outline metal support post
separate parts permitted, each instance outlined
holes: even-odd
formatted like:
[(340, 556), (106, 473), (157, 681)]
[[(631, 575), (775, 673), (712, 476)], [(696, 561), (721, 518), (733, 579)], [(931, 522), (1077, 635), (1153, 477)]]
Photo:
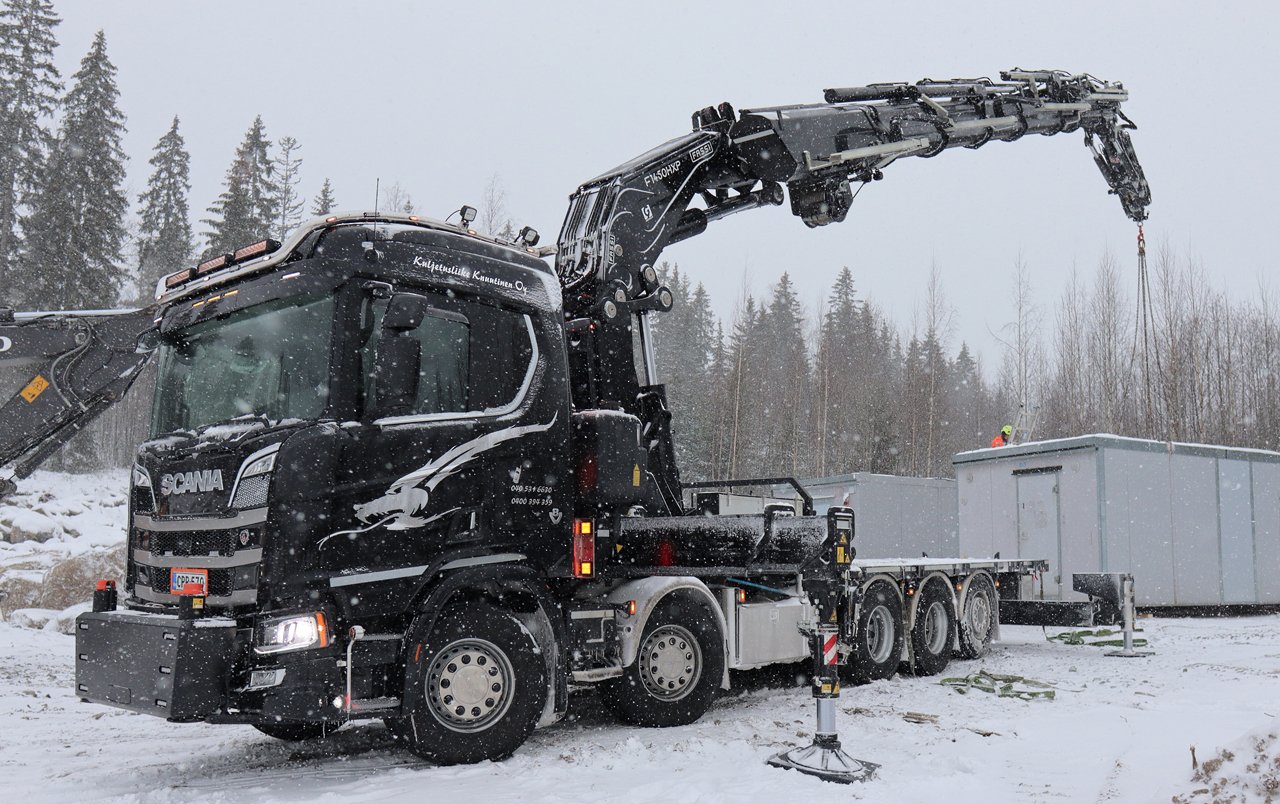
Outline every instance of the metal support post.
[(1123, 580), (1122, 606), (1123, 620), (1123, 636), (1124, 646), (1122, 650), (1108, 652), (1104, 655), (1111, 656), (1132, 658), (1152, 655), (1152, 651), (1139, 651), (1134, 649), (1133, 638), (1135, 623), (1135, 606), (1134, 583), (1132, 577), (1126, 576)]
[(816, 704), (816, 724), (814, 740), (810, 746), (790, 750), (771, 757), (767, 764), (786, 769), (793, 769), (831, 782), (846, 783), (869, 780), (880, 765), (853, 758), (841, 749), (836, 727), (836, 703), (840, 694), (838, 653), (840, 605), (833, 584), (828, 581), (812, 584), (810, 594), (817, 606), (818, 626), (808, 632), (814, 661), (813, 694)]

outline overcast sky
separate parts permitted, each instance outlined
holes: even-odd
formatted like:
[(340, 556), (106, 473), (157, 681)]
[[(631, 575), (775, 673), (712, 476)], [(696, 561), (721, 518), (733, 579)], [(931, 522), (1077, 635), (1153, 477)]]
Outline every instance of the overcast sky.
[[(1147, 236), (1198, 258), (1218, 285), (1245, 299), (1273, 272), (1277, 258), (1275, 37), (1280, 10), (1268, 3), (1139, 2), (1002, 3), (564, 2), (216, 2), (53, 0), (61, 18), (57, 62), (68, 81), (98, 29), (104, 29), (128, 121), (129, 179), (135, 200), (151, 171), (146, 159), (176, 113), (191, 156), (193, 220), (205, 217), (239, 141), (258, 113), (273, 140), (290, 134), (302, 143), (302, 191), (310, 199), (329, 176), (342, 209), (371, 207), (376, 180), (401, 183), (422, 214), (442, 218), (465, 202), (477, 206), (492, 175), (502, 177), (517, 224), (533, 225), (552, 243), (575, 186), (688, 129), (691, 111), (726, 100), (737, 108), (820, 101), (824, 87), (991, 75), (1016, 67), (1084, 72), (1124, 83), (1132, 95), (1124, 110), (1140, 126), (1132, 137), (1154, 194)], [(810, 231), (785, 206), (734, 215), (663, 255), (706, 284), (727, 327), (745, 275), (757, 297), (786, 270), (811, 308), (826, 294), (842, 265), (851, 267), (860, 294), (881, 304), (906, 330), (934, 263), (957, 314), (953, 351), (966, 339), (995, 367), (998, 347), (991, 335), (1011, 318), (1004, 302), (1018, 255), (1027, 262), (1040, 301), (1050, 313), (1073, 265), (1090, 276), (1104, 251), (1115, 254), (1131, 287), (1136, 276), (1135, 226), (1123, 216), (1077, 133), (947, 152), (935, 160), (903, 159), (859, 196), (846, 222)]]

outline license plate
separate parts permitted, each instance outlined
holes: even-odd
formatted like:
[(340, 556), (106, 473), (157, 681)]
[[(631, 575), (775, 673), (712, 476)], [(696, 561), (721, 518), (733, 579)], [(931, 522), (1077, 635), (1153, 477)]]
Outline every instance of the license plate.
[(202, 596), (206, 594), (208, 578), (208, 571), (204, 569), (172, 569), (171, 576), (170, 593), (176, 595), (193, 595)]

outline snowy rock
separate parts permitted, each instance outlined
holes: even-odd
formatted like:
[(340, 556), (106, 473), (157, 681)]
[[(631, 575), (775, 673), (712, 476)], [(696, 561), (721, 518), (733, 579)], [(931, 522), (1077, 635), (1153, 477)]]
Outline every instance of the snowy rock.
[(54, 631), (67, 635), (75, 635), (75, 620), (78, 615), (92, 610), (92, 602), (85, 602), (76, 604), (65, 609), (49, 620), (43, 625), (43, 630)]
[(23, 608), (13, 611), (7, 618), (11, 625), (27, 628), (41, 628), (59, 616), (60, 612), (53, 610), (38, 608)]
[(47, 515), (30, 509), (6, 506), (0, 514), (0, 528), (6, 541), (15, 544), (27, 541), (45, 542), (53, 538), (63, 536), (65, 531), (59, 523)]
[(0, 612), (6, 619), (19, 609), (39, 607), (43, 592), (43, 584), (44, 572), (37, 562), (31, 561), (11, 565), (0, 569), (0, 589), (6, 593), (4, 600), (0, 602)]
[(115, 579), (118, 590), (124, 588), (126, 549), (124, 543), (113, 548), (89, 552), (63, 560), (55, 564), (44, 576), (43, 591), (40, 602), (41, 607), (63, 610), (76, 604), (91, 600), (96, 583), (100, 579)]

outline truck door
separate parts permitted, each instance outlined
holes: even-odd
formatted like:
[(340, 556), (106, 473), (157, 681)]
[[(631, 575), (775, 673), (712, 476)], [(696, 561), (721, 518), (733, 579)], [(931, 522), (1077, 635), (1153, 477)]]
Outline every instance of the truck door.
[(1058, 472), (1017, 475), (1017, 519), (1019, 558), (1049, 560), (1049, 570), (1041, 580), (1045, 600), (1061, 598), (1059, 479)]
[[(358, 427), (347, 427), (350, 436), (340, 466), (334, 525), (320, 551), (340, 601), (352, 614), (389, 609), (397, 599), (406, 604), (424, 569), (447, 553), (465, 554), (519, 549), (516, 542), (552, 521), (552, 510), (565, 507), (559, 487), (566, 484), (545, 481), (558, 458), (553, 427), (568, 427), (563, 415), (533, 403), (538, 347), (531, 314), (482, 301), (401, 286), (391, 298), (369, 298), (363, 317), (360, 356), (364, 417)], [(411, 390), (390, 401), (379, 383), (398, 382)], [(540, 493), (515, 497), (506, 493), (515, 478)], [(416, 363), (416, 373), (393, 363)], [(411, 315), (395, 317), (406, 308)]]

